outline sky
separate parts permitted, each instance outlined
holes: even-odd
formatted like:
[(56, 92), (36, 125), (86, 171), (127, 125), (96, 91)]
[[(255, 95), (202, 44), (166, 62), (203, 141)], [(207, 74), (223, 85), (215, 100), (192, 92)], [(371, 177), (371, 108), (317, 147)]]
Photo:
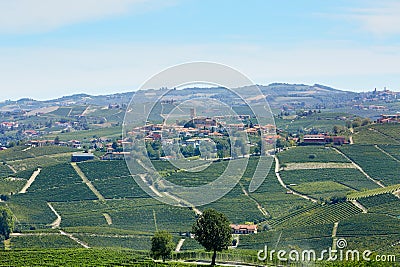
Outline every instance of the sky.
[(344, 90), (359, 91), (388, 88), (400, 92), (400, 2), (393, 0), (291, 0), (251, 0), (247, 1), (223, 0), (37, 0), (0, 0), (0, 101), (8, 99), (14, 100), (25, 97), (43, 100), (78, 93), (84, 93), (97, 95), (137, 90), (147, 79), (168, 67), (186, 62), (207, 61), (225, 64), (242, 72), (258, 85), (279, 82), (313, 84), (317, 83)]

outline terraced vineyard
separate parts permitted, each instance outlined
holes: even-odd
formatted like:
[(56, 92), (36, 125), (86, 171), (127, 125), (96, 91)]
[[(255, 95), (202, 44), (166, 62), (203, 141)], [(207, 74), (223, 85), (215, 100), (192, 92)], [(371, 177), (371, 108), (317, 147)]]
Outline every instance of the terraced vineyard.
[(348, 199), (358, 199), (373, 196), (390, 193), (400, 190), (400, 184), (398, 184), (394, 185), (385, 187), (382, 188), (382, 187), (374, 189), (361, 192), (358, 192), (352, 193), (348, 195), (347, 196)]
[(343, 197), (349, 192), (353, 191), (352, 189), (346, 186), (336, 182), (332, 181), (318, 181), (314, 182), (307, 182), (294, 186), (290, 186), (290, 188), (297, 192), (314, 198), (318, 200), (325, 201), (323, 200), (329, 201), (330, 198), (338, 196)]
[[(100, 266), (146, 266), (150, 267), (163, 266), (170, 266), (169, 264), (155, 263), (146, 254), (131, 250), (102, 248), (100, 249), (78, 249), (56, 249), (36, 250), (32, 249), (28, 250), (0, 251), (0, 265), (3, 266)], [(171, 264), (176, 267), (183, 266), (190, 266), (182, 263)]]
[(25, 179), (18, 179), (14, 178), (10, 177), (12, 178), (0, 178), (0, 194), (7, 195), (14, 194), (16, 193), (25, 185), (26, 181)]
[(345, 146), (339, 147), (340, 151), (347, 155), (350, 158), (359, 165), (360, 165), (363, 170), (373, 178), (377, 180), (382, 181), (385, 185), (389, 185), (398, 184), (400, 181), (399, 175), (400, 171), (400, 166), (399, 162), (395, 160), (378, 149), (372, 145), (353, 145), (351, 146)]
[(379, 145), (379, 147), (389, 154), (394, 157), (398, 160), (400, 161), (400, 145)]
[(69, 153), (75, 151), (76, 151), (76, 149), (60, 146), (52, 146), (34, 147), (22, 146), (18, 146), (6, 150), (0, 151), (0, 161), (11, 161), (20, 160), (42, 156), (47, 156), (56, 154)]
[(86, 130), (71, 132), (62, 133), (50, 134), (45, 137), (51, 139), (57, 136), (59, 136), (60, 141), (78, 140), (82, 140), (82, 142), (89, 142), (89, 140), (95, 137), (120, 138), (119, 137), (121, 136), (122, 132), (122, 127), (118, 126), (119, 127), (113, 127), (97, 129)]
[[(96, 199), (96, 197), (88, 187), (84, 184), (82, 180), (77, 174), (70, 164), (66, 163), (44, 168), (36, 178), (35, 182), (29, 187), (28, 192), (36, 198), (51, 202), (54, 201), (74, 201), (92, 199)], [(53, 174), (57, 173), (57, 175)]]
[(385, 135), (383, 132), (376, 130), (377, 126), (375, 125), (369, 125), (365, 126), (356, 128), (355, 132), (353, 135), (353, 139), (355, 144), (393, 144), (395, 143), (400, 144), (400, 142), (389, 135)]
[(119, 248), (124, 247), (122, 248), (127, 248), (137, 250), (150, 250), (151, 246), (151, 240), (152, 234), (145, 234), (137, 235), (139, 234), (131, 235), (108, 235), (90, 234), (87, 233), (83, 234), (75, 234), (75, 236), (92, 247), (100, 247), (98, 248), (106, 247), (113, 248), (111, 247)]
[(373, 213), (378, 213), (388, 215), (399, 218), (400, 216), (400, 203), (399, 198), (395, 197), (393, 194), (389, 194), (385, 193), (387, 194), (381, 194), (358, 199), (359, 202), (368, 209), (368, 212)]
[(47, 114), (52, 115), (54, 115), (62, 117), (67, 117), (70, 112), (71, 112), (72, 108), (73, 107), (59, 107), (58, 109)]
[[(258, 223), (266, 219), (265, 215), (264, 215), (257, 209), (256, 205), (253, 200), (244, 194), (240, 186), (238, 184), (234, 189), (222, 198), (210, 204), (204, 206), (204, 209), (209, 208), (213, 208), (217, 210), (226, 210), (224, 212), (232, 223), (241, 224), (247, 222), (251, 222)], [(225, 208), (229, 206), (229, 210)]]
[(15, 236), (11, 238), (11, 249), (43, 249), (56, 248), (80, 248), (81, 246), (74, 241), (69, 238), (58, 233), (45, 233), (47, 234), (35, 235), (31, 235)]
[[(141, 198), (137, 199), (115, 200), (109, 200), (104, 203), (97, 201), (86, 201), (58, 203), (53, 203), (54, 208), (59, 212), (62, 218), (61, 227), (103, 226), (110, 228), (124, 229), (145, 232), (154, 232), (156, 228), (161, 229), (167, 229), (172, 232), (187, 231), (190, 229), (195, 217), (194, 212), (187, 208), (182, 208), (165, 205), (151, 198)], [(104, 213), (108, 213), (112, 219), (112, 225), (108, 225), (103, 215)]]
[[(282, 164), (295, 163), (335, 163), (339, 167), (327, 168), (281, 170), (280, 174), (284, 183), (294, 190), (319, 199), (328, 199), (333, 196), (346, 195), (350, 198), (355, 197), (369, 211), (365, 215), (361, 209), (349, 202), (321, 205), (292, 194), (279, 183), (273, 168), (269, 170), (266, 165), (262, 172), (267, 178), (255, 192), (249, 192), (249, 185), (257, 165), (258, 158), (252, 157), (239, 184), (230, 192), (217, 201), (198, 209), (202, 210), (211, 207), (224, 212), (233, 223), (255, 222), (259, 224), (261, 230), (257, 235), (240, 236), (238, 251), (248, 249), (255, 250), (262, 249), (265, 243), (272, 248), (326, 249), (332, 245), (332, 231), (334, 223), (339, 222), (337, 237), (346, 237), (351, 245), (371, 246), (371, 248), (382, 249), (390, 242), (398, 237), (399, 200), (394, 195), (386, 193), (398, 190), (398, 183), (391, 187), (381, 188), (354, 167), (339, 168), (343, 165), (351, 165), (347, 159), (333, 149), (315, 146), (293, 148), (277, 154)], [(17, 229), (25, 233), (48, 233), (41, 235), (30, 235), (16, 236), (11, 239), (12, 250), (31, 248), (73, 248), (81, 246), (74, 241), (55, 232), (49, 231), (51, 223), (57, 218), (47, 204), (49, 202), (61, 217), (60, 228), (92, 247), (122, 247), (137, 250), (149, 250), (150, 238), (156, 230), (167, 230), (173, 233), (175, 243), (180, 239), (179, 233), (189, 231), (196, 217), (194, 211), (188, 208), (168, 206), (149, 197), (134, 181), (124, 161), (93, 161), (78, 163), (79, 167), (94, 186), (107, 200), (99, 201), (66, 159), (63, 163), (50, 166), (43, 166), (42, 170), (25, 194), (17, 194), (10, 196), (10, 200), (0, 205), (8, 205), (17, 219)], [(352, 145), (339, 148), (375, 179), (377, 175), (387, 184), (398, 179), (398, 162), (372, 145), (364, 146)], [(208, 168), (199, 173), (178, 170), (168, 162), (154, 161), (153, 164), (162, 176), (175, 183), (188, 186), (198, 186), (216, 179), (227, 167), (228, 161), (215, 162)], [(21, 179), (0, 181), (0, 187), (5, 192), (15, 192), (24, 185), (36, 168), (8, 174)], [(45, 152), (33, 150), (29, 157), (20, 162), (50, 157)], [(194, 250), (202, 248), (192, 239), (187, 238), (181, 250)], [(398, 156), (396, 146), (390, 145), (380, 147), (394, 157)], [(11, 161), (5, 156), (7, 162), (18, 162), (24, 153), (16, 148)], [(60, 155), (57, 147), (52, 155)], [(370, 236), (375, 236), (377, 245), (374, 247), (374, 241)], [(375, 225), (366, 226), (369, 222)]]
[(394, 252), (397, 248), (398, 253), (400, 248), (391, 246), (400, 239), (400, 225), (397, 219), (387, 215), (381, 214), (368, 214), (359, 214), (346, 220), (340, 222), (337, 232), (337, 236), (341, 237), (345, 237), (348, 242), (348, 248), (369, 249), (378, 252), (388, 253), (388, 251)]
[(0, 178), (4, 178), (8, 177), (12, 174), (14, 173), (7, 165), (3, 164), (1, 165), (0, 166)]
[(331, 148), (327, 147), (319, 146), (301, 146), (297, 147), (291, 148), (289, 150), (279, 153), (278, 156), (281, 163), (287, 163), (296, 162), (300, 163), (313, 162), (328, 162), (347, 163), (349, 162), (346, 158), (339, 154)]
[(217, 162), (212, 164), (213, 166), (206, 169), (200, 172), (169, 172), (166, 178), (169, 181), (175, 184), (185, 186), (199, 186), (204, 185), (218, 178), (222, 174), (225, 169), (227, 165), (225, 162)]
[(267, 245), (270, 250), (275, 249), (275, 250), (284, 249), (288, 250), (295, 249), (316, 249), (316, 251), (328, 248), (332, 245), (332, 237), (331, 239), (333, 224), (323, 224), (325, 225), (297, 226), (292, 226), (288, 227), (283, 230), (279, 229), (279, 230), (264, 231), (256, 235), (245, 235), (240, 237), (239, 248), (242, 249), (251, 249), (256, 250), (263, 249), (263, 245)]
[(12, 211), (16, 218), (16, 228), (19, 230), (28, 230), (34, 228), (38, 229), (41, 228), (48, 228), (48, 225), (56, 219), (56, 217), (50, 209), (45, 201), (40, 198), (36, 198), (35, 195), (27, 194), (18, 194), (13, 196), (7, 203), (8, 206)]
[[(399, 125), (395, 124), (385, 124), (387, 125), (381, 124), (377, 124), (373, 125), (373, 127), (375, 130), (387, 136), (400, 142), (400, 129)], [(394, 143), (392, 142), (388, 143), (390, 144)]]
[[(331, 169), (316, 169), (300, 170), (282, 171), (281, 174), (283, 181), (287, 184), (298, 184), (314, 182), (331, 181), (347, 186), (349, 188), (348, 191), (352, 189), (360, 191), (377, 188), (378, 185), (365, 177), (359, 170), (355, 169), (349, 169), (333, 168)], [(296, 190), (296, 185), (292, 188)], [(336, 175), (332, 175), (333, 172)]]
[[(60, 146), (26, 147), (28, 146), (20, 146), (5, 150), (0, 151), (0, 160), (5, 162), (18, 172), (21, 172), (25, 170), (37, 169), (39, 166), (42, 167), (56, 165), (62, 163), (69, 162), (71, 155), (71, 153), (78, 150), (72, 148)], [(10, 173), (9, 175), (16, 176), (17, 174)]]
[(297, 213), (293, 216), (288, 216), (286, 220), (271, 221), (270, 225), (274, 228), (280, 228), (302, 226), (326, 224), (337, 222), (353, 216), (357, 214), (361, 213), (361, 210), (352, 204), (348, 202), (342, 202), (344, 203), (330, 204), (317, 206), (311, 209), (308, 209), (303, 212)]
[(71, 153), (61, 153), (63, 154), (58, 154), (42, 156), (24, 159), (22, 160), (17, 160), (8, 162), (18, 173), (25, 170), (30, 170), (34, 169), (38, 167), (43, 167), (52, 166), (64, 163), (70, 161), (71, 155)]
[(100, 193), (107, 199), (128, 198), (149, 197), (140, 187), (135, 181), (131, 175), (124, 161), (95, 161), (91, 162), (85, 162), (78, 164), (80, 168)]

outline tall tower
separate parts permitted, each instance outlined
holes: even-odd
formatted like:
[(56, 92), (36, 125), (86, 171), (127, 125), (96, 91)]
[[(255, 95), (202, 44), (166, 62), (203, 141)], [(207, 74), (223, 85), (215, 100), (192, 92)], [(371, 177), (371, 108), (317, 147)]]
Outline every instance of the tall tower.
[(190, 115), (191, 119), (195, 118), (196, 116), (196, 112), (195, 108), (191, 108), (190, 111)]

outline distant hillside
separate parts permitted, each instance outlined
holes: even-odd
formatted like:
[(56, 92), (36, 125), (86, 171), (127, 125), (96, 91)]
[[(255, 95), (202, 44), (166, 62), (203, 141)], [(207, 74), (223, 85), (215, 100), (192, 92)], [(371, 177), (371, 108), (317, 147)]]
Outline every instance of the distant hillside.
[[(169, 91), (167, 88), (143, 90), (135, 92), (130, 92), (96, 96), (85, 94), (78, 94), (66, 96), (51, 100), (41, 101), (25, 98), (15, 101), (7, 101), (0, 103), (0, 111), (33, 110), (45, 107), (54, 106), (89, 105), (104, 106), (116, 104), (122, 106), (128, 104), (135, 93), (136, 95), (135, 101), (143, 103), (153, 101), (168, 92), (169, 98), (180, 101), (195, 97), (206, 97), (224, 100), (224, 102), (234, 104), (239, 102), (238, 97), (222, 87), (216, 87), (212, 88), (186, 88), (182, 90), (177, 90)], [(350, 107), (354, 105), (354, 100), (362, 99), (366, 93), (360, 93), (340, 90), (319, 84), (309, 85), (301, 84), (274, 83), (267, 85), (258, 85), (262, 93), (259, 95), (252, 95), (253, 90), (248, 90), (248, 87), (243, 87), (236, 89), (247, 101), (258, 101), (265, 96), (272, 108), (281, 108), (286, 105), (291, 107), (310, 108), (335, 108)]]

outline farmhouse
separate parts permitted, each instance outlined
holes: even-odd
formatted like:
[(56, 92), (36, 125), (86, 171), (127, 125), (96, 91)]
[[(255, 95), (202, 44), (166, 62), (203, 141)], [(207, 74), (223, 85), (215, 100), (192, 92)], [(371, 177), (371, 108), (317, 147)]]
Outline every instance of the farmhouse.
[(320, 145), (328, 143), (332, 143), (332, 142), (336, 145), (340, 145), (348, 143), (348, 142), (345, 136), (329, 136), (320, 134), (318, 135), (304, 135), (304, 139), (303, 144), (310, 145), (314, 144), (316, 145)]
[(130, 152), (114, 152), (110, 151), (112, 152), (108, 152), (100, 158), (102, 159), (100, 160), (124, 160), (125, 158), (126, 157), (130, 155)]
[(244, 224), (246, 225), (238, 224), (232, 224), (230, 225), (233, 234), (256, 234), (257, 232), (257, 225), (250, 225)]
[(383, 114), (380, 116), (382, 117), (377, 120), (378, 123), (399, 123), (400, 121), (400, 114), (387, 115), (383, 115)]
[(79, 162), (83, 161), (92, 160), (94, 159), (94, 157), (93, 153), (88, 153), (76, 152), (72, 154), (71, 158), (71, 162)]
[(325, 142), (325, 138), (327, 138), (323, 135), (319, 134), (320, 135), (304, 135), (304, 144), (324, 144)]
[(34, 130), (25, 130), (23, 133), (27, 136), (31, 137), (35, 137), (38, 136), (38, 132)]
[(68, 140), (68, 145), (74, 148), (81, 148), (81, 142), (78, 140), (70, 140), (69, 142)]

